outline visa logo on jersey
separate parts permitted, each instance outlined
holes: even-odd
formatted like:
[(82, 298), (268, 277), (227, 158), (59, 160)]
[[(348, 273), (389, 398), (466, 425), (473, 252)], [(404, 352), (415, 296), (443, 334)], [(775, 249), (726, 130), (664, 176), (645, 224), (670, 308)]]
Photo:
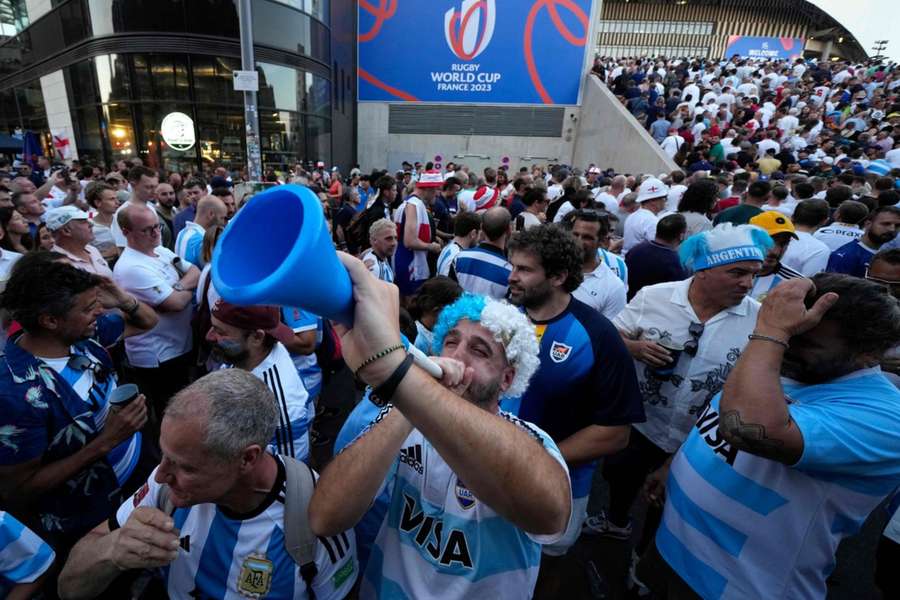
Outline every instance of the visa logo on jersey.
[(463, 0), (460, 11), (452, 8), (444, 14), (444, 30), (447, 43), (453, 53), (461, 60), (470, 61), (482, 53), (487, 47), (492, 39), (496, 18), (496, 9), (495, 0)]

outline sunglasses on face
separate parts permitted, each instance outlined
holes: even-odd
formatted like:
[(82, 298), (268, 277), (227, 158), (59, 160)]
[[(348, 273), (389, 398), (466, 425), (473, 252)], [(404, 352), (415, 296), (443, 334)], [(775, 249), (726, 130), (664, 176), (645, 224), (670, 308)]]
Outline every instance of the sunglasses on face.
[(699, 341), (703, 333), (705, 328), (704, 324), (700, 323), (692, 322), (689, 327), (689, 335), (692, 337), (684, 345), (683, 351), (691, 357), (695, 357), (699, 348)]

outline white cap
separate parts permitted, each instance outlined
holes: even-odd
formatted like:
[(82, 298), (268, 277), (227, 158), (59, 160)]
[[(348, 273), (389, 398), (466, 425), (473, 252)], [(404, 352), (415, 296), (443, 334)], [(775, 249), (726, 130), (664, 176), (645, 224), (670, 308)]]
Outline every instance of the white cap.
[(660, 198), (665, 198), (668, 194), (668, 187), (661, 181), (657, 178), (653, 177), (649, 177), (642, 182), (638, 190), (638, 196), (637, 201), (640, 203)]
[(89, 219), (89, 214), (72, 205), (66, 205), (49, 210), (45, 216), (45, 221), (47, 228), (51, 231), (55, 231), (66, 225), (73, 220), (85, 220)]

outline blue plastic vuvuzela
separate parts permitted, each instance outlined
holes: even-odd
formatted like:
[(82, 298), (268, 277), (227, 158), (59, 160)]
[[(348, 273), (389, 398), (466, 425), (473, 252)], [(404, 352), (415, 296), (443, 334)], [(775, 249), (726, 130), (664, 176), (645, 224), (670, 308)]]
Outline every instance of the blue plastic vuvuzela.
[(220, 237), (212, 260), (212, 280), (216, 290), (226, 301), (240, 305), (275, 305), (297, 307), (347, 325), (352, 325), (354, 304), (350, 277), (336, 255), (319, 200), (310, 189), (299, 185), (283, 185), (255, 195), (232, 219)]

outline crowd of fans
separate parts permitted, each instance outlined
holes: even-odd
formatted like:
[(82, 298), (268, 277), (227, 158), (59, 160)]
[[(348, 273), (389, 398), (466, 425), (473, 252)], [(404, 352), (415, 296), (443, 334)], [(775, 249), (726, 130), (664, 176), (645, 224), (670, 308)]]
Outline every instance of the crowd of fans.
[[(267, 176), (269, 185), (301, 184), (315, 193), (355, 290), (353, 328), (291, 306), (237, 306), (221, 298), (210, 275), (217, 239), (255, 194), (222, 166), (205, 177), (161, 172), (134, 161), (114, 168), (0, 165), (0, 271), (5, 351), (0, 363), (0, 584), (8, 598), (262, 598), (575, 598), (598, 586), (596, 570), (572, 576), (573, 548), (581, 535), (619, 540), (633, 567), (620, 585), (639, 597), (824, 598), (837, 546), (878, 509), (893, 515), (878, 545), (877, 583), (886, 597), (897, 596), (900, 522), (892, 496), (900, 485), (900, 245), (900, 171), (894, 168), (900, 113), (892, 69), (875, 65), (638, 60), (598, 61), (594, 68), (682, 168), (664, 174), (621, 172), (596, 165), (473, 169), (461, 164), (404, 163), (397, 173), (327, 170), (322, 162)], [(409, 344), (432, 356), (444, 373), (438, 382), (414, 364)], [(605, 509), (588, 516), (588, 504), (601, 479), (609, 493)], [(353, 411), (339, 412), (325, 399), (338, 396)], [(639, 536), (632, 515), (646, 508)]]

